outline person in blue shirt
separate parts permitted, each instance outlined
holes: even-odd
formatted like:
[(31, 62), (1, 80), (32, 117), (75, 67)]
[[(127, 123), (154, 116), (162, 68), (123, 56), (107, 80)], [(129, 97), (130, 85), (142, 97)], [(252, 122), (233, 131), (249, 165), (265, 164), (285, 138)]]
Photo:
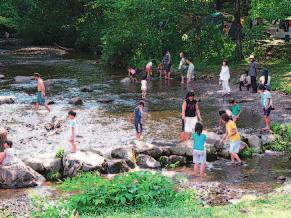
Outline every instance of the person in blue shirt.
[(270, 114), (272, 109), (273, 111), (272, 100), (271, 93), (268, 91), (266, 86), (261, 84), (258, 88), (258, 91), (261, 96), (261, 104), (262, 106), (264, 119), (266, 126), (267, 127), (261, 129), (264, 131), (270, 131)]
[(140, 101), (138, 105), (134, 110), (130, 117), (130, 122), (132, 122), (133, 117), (134, 119), (134, 123), (136, 131), (136, 139), (139, 140), (141, 139), (141, 137), (143, 130), (143, 119), (144, 115), (149, 116), (151, 116), (147, 113), (143, 111), (145, 104), (143, 101)]
[(206, 135), (202, 133), (203, 129), (203, 125), (200, 123), (196, 123), (195, 130), (196, 131), (192, 133), (193, 145), (193, 155), (194, 171), (193, 175), (196, 176), (198, 171), (198, 167), (200, 164), (200, 175), (201, 177), (204, 176), (206, 160), (206, 148), (205, 150)]

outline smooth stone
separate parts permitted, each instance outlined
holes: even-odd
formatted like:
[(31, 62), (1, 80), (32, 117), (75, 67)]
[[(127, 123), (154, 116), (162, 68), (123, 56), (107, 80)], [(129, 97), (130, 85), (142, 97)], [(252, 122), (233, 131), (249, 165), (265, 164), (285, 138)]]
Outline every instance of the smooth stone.
[(135, 153), (132, 148), (116, 148), (111, 151), (111, 156), (112, 158), (123, 159), (128, 159), (132, 160), (135, 159)]
[(152, 157), (156, 159), (156, 160), (160, 160), (159, 159), (162, 155), (162, 150), (158, 147), (154, 146), (150, 148), (147, 148), (139, 150), (138, 151), (139, 154), (144, 154)]
[(152, 168), (150, 169), (156, 168), (160, 168), (161, 166), (159, 162), (157, 161), (152, 157), (147, 155), (141, 154), (137, 157), (137, 165), (142, 168)]
[(98, 99), (97, 102), (106, 104), (111, 103), (115, 100), (113, 99)]
[(76, 97), (74, 98), (73, 98), (69, 100), (69, 104), (79, 105), (83, 105), (83, 102), (81, 98), (80, 97)]
[(127, 163), (126, 160), (122, 159), (113, 159), (111, 160), (107, 160), (107, 161), (103, 163), (103, 170), (102, 168), (103, 173), (110, 174), (115, 174), (127, 172), (131, 169), (130, 168)]
[(131, 81), (129, 77), (127, 77), (123, 79), (119, 82), (122, 83), (130, 83)]
[(81, 92), (93, 92), (94, 91), (92, 87), (90, 86), (82, 86), (80, 89)]
[(16, 100), (16, 97), (12, 96), (0, 96), (0, 105), (3, 104), (14, 104)]
[(14, 78), (15, 82), (20, 83), (30, 82), (30, 81), (34, 80), (34, 77), (32, 76), (17, 76), (15, 77)]
[(5, 77), (5, 75), (1, 74), (0, 75), (0, 79), (4, 79)]

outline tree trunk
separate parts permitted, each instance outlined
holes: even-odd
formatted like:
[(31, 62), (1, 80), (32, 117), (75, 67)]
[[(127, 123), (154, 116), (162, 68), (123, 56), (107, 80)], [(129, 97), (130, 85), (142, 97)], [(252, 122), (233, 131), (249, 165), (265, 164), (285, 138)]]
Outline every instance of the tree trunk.
[(241, 35), (241, 20), (240, 3), (242, 1), (238, 0), (235, 0), (235, 16), (236, 34), (236, 59), (238, 60), (242, 60), (243, 58), (242, 50)]
[(249, 8), (250, 0), (243, 0), (242, 2), (243, 12), (243, 16), (248, 16), (249, 12)]

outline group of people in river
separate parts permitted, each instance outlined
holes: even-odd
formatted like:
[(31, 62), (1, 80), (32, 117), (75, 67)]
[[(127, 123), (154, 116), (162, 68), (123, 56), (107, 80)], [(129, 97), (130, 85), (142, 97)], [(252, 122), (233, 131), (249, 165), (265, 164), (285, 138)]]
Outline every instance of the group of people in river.
[[(206, 159), (205, 145), (206, 139), (205, 129), (202, 118), (200, 113), (198, 101), (194, 99), (194, 92), (190, 90), (187, 94), (183, 102), (182, 107), (181, 119), (182, 127), (181, 140), (186, 141), (193, 140), (193, 146), (194, 176), (198, 171), (198, 165), (200, 165), (200, 176), (204, 175)], [(242, 87), (247, 87), (247, 91), (251, 86), (253, 94), (259, 92), (261, 96), (262, 110), (266, 126), (261, 130), (270, 131), (270, 121), (269, 116), (273, 108), (270, 90), (270, 77), (267, 69), (262, 69), (262, 75), (259, 80), (259, 85), (257, 85), (256, 78), (258, 69), (255, 58), (252, 54), (249, 58), (250, 62), (249, 70), (242, 75), (240, 79), (239, 89), (242, 90)], [(228, 139), (230, 144), (229, 152), (233, 163), (242, 164), (242, 162), (238, 155), (240, 148), (240, 136), (236, 124), (239, 119), (241, 111), (240, 105), (233, 99), (229, 100), (231, 110), (219, 111), (220, 118), (219, 125), (224, 127), (224, 134), (220, 142), (223, 143)], [(134, 121), (134, 125), (136, 132), (136, 137), (139, 141), (142, 137), (143, 129), (143, 120), (151, 115), (144, 111), (146, 97), (148, 88), (147, 85), (152, 76), (153, 70), (153, 61), (150, 61), (145, 68), (145, 73), (141, 80), (142, 101), (140, 101), (130, 116), (130, 122)], [(185, 83), (190, 84), (195, 78), (194, 64), (191, 58), (185, 58), (184, 52), (180, 52), (180, 62), (178, 68), (181, 78), (181, 83)], [(40, 106), (44, 106), (50, 113), (51, 110), (46, 99), (46, 92), (44, 83), (39, 73), (35, 73), (34, 77), (37, 82), (37, 93), (35, 106), (35, 110), (38, 111)], [(166, 80), (171, 79), (171, 74), (173, 70), (172, 59), (169, 51), (166, 49), (162, 61), (158, 66), (158, 73), (161, 78), (163, 75)], [(231, 95), (231, 90), (229, 85), (230, 73), (229, 62), (224, 59), (219, 76), (219, 83), (221, 84), (224, 95)], [(70, 149), (73, 153), (77, 151), (76, 140), (75, 142), (76, 132), (76, 112), (72, 110), (68, 112), (69, 128), (69, 136), (68, 140), (70, 144)], [(4, 165), (11, 155), (12, 142), (7, 140), (3, 140), (0, 146), (2, 150), (0, 153), (0, 164)], [(133, 66), (128, 69), (128, 75), (132, 82), (137, 82), (137, 71)]]
[[(181, 121), (182, 125), (182, 131), (180, 137), (182, 142), (183, 141), (193, 140), (193, 153), (194, 175), (197, 175), (198, 169), (198, 165), (200, 165), (200, 176), (204, 175), (206, 159), (206, 152), (205, 147), (206, 137), (205, 130), (199, 108), (198, 101), (194, 99), (194, 92), (192, 91), (187, 93), (182, 105)], [(240, 78), (239, 90), (242, 91), (242, 87), (247, 87), (247, 91), (251, 88), (253, 93), (259, 93), (261, 97), (262, 112), (266, 126), (260, 130), (266, 131), (270, 131), (270, 114), (273, 109), (272, 100), (270, 90), (270, 82), (271, 78), (267, 69), (265, 67), (261, 72), (262, 74), (257, 85), (257, 79), (256, 79), (258, 70), (256, 61), (253, 55), (249, 56), (250, 64), (249, 69)], [(219, 127), (224, 127), (223, 136), (221, 139), (220, 144), (225, 142), (227, 139), (229, 142), (229, 151), (232, 163), (242, 165), (242, 162), (238, 154), (241, 147), (241, 138), (236, 125), (237, 122), (241, 113), (241, 108), (234, 98), (229, 100), (230, 110), (219, 111), (220, 118), (219, 121)], [(193, 63), (191, 58), (185, 59), (184, 52), (180, 52), (180, 61), (178, 69), (181, 76), (181, 83), (184, 83), (186, 78), (186, 83), (191, 83), (194, 79), (195, 72)], [(224, 96), (231, 96), (231, 91), (229, 83), (230, 77), (229, 61), (223, 60), (222, 66), (219, 76), (219, 84), (221, 85)], [(144, 115), (149, 116), (149, 114), (144, 112), (144, 101), (141, 101), (132, 114), (130, 120), (135, 119), (134, 123), (136, 131), (136, 138), (141, 139), (143, 120)], [(170, 79), (172, 65), (171, 56), (167, 49), (162, 61), (158, 66), (158, 72), (160, 76), (164, 75), (166, 79)], [(153, 62), (152, 61), (147, 64), (145, 69), (146, 75), (142, 78), (141, 83), (142, 99), (145, 99), (147, 90), (147, 80), (150, 80), (152, 71)], [(136, 72), (135, 68), (129, 68), (129, 75), (136, 82)], [(134, 76), (130, 73), (134, 70)]]

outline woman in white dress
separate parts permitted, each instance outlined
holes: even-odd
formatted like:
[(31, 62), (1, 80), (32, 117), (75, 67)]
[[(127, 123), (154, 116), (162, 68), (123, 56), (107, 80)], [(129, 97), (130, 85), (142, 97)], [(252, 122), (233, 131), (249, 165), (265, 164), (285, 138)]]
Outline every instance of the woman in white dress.
[(224, 94), (230, 94), (231, 91), (229, 86), (230, 72), (228, 64), (228, 61), (227, 60), (223, 60), (223, 64), (221, 68), (220, 77), (220, 79), (219, 79), (221, 82)]

